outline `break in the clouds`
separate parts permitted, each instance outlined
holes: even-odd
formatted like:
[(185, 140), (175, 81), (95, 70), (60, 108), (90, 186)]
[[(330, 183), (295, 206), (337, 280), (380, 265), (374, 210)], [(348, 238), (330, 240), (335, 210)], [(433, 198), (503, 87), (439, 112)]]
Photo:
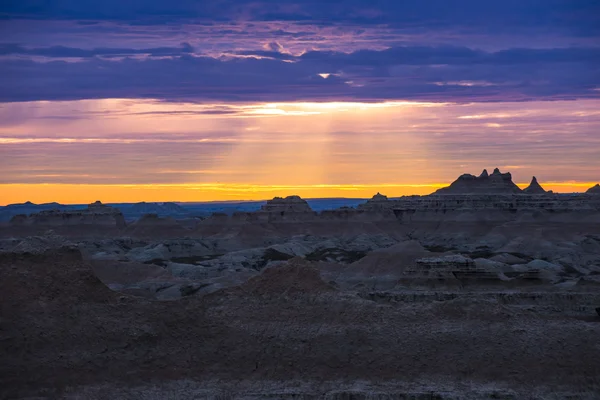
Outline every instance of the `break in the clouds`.
[(513, 172), (517, 182), (525, 183), (535, 174), (543, 182), (596, 181), (600, 170), (599, 149), (600, 105), (598, 100), (510, 103), (480, 103), (458, 104), (394, 102), (386, 103), (332, 103), (226, 104), (217, 105), (152, 101), (112, 100), (88, 100), (65, 102), (13, 103), (0, 106), (0, 151), (11, 155), (2, 159), (3, 171), (0, 183), (136, 184), (198, 184), (315, 185), (432, 184), (451, 181), (461, 172), (479, 173), (481, 169), (499, 167)]
[(512, 101), (598, 98), (600, 83), (600, 3), (592, 0), (506, 1), (361, 1), (357, 0), (323, 1), (280, 0), (276, 1), (148, 1), (144, 2), (64, 0), (41, 2), (24, 0), (3, 2), (0, 8), (0, 101), (64, 100), (110, 98), (148, 98), (172, 101), (349, 101), (409, 100), (432, 101)]

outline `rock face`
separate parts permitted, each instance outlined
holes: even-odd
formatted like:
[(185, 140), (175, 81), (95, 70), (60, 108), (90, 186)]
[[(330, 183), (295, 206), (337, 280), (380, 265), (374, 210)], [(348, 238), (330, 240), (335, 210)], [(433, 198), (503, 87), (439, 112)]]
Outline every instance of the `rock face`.
[(512, 181), (512, 175), (509, 173), (501, 173), (497, 167), (490, 176), (485, 169), (480, 176), (465, 174), (462, 175), (448, 187), (437, 190), (434, 194), (481, 194), (485, 193), (496, 194), (501, 194), (522, 193), (521, 189)]
[(21, 215), (16, 216), (11, 219), (11, 225), (26, 225), (55, 227), (85, 225), (91, 225), (121, 228), (125, 227), (125, 220), (123, 215), (118, 209), (102, 204), (99, 200), (94, 203), (88, 205), (87, 209), (79, 210), (52, 210), (42, 211), (25, 217)]
[(289, 196), (285, 198), (276, 197), (266, 202), (259, 210), (251, 212), (245, 211), (237, 211), (230, 215), (220, 212), (215, 212), (209, 217), (203, 220), (199, 225), (202, 227), (210, 227), (227, 229), (227, 227), (265, 224), (273, 222), (288, 221), (300, 222), (310, 220), (317, 215), (311, 208), (306, 201), (298, 196)]
[(284, 265), (267, 268), (259, 275), (250, 279), (240, 287), (241, 291), (253, 295), (265, 296), (274, 295), (293, 295), (311, 293), (319, 293), (333, 291), (333, 287), (324, 282), (320, 275), (319, 270), (306, 261), (300, 258), (293, 258)]
[(450, 256), (430, 257), (423, 258), (416, 261), (417, 265), (421, 270), (426, 271), (444, 272), (449, 271), (453, 272), (458, 271), (472, 271), (475, 267), (475, 263), (469, 258), (459, 255), (448, 255)]
[(544, 196), (531, 196), (524, 194), (468, 194), (415, 196), (406, 197), (390, 203), (390, 207), (399, 212), (413, 212), (426, 211), (437, 212), (487, 210), (512, 211), (535, 210), (557, 212), (571, 212), (600, 210), (600, 198), (577, 194), (556, 194), (547, 192)]
[(534, 176), (529, 186), (523, 190), (524, 193), (533, 195), (536, 194), (543, 194), (547, 193), (545, 189), (539, 184), (536, 177)]
[(189, 231), (171, 217), (166, 217), (162, 218), (155, 214), (145, 214), (136, 221), (127, 226), (127, 233), (137, 236), (166, 236), (175, 237), (184, 236)]
[(298, 196), (293, 195), (285, 198), (276, 197), (264, 204), (259, 211), (252, 213), (234, 213), (233, 219), (239, 221), (271, 222), (284, 221), (308, 221), (314, 218), (316, 214), (305, 200)]
[(587, 190), (586, 193), (591, 194), (600, 194), (600, 184), (596, 184), (596, 185)]
[(427, 257), (416, 260), (416, 266), (406, 270), (403, 280), (408, 286), (463, 286), (468, 285), (480, 288), (490, 284), (506, 287), (508, 285), (516, 287), (534, 284), (558, 282), (562, 273), (564, 277), (564, 271), (561, 266), (541, 260), (533, 260), (526, 264), (516, 264), (510, 265), (500, 262), (484, 258), (472, 259), (462, 255), (455, 254), (435, 257)]
[(276, 197), (271, 200), (267, 201), (267, 203), (261, 207), (261, 211), (272, 213), (285, 213), (289, 212), (294, 213), (312, 213), (313, 211), (305, 200), (298, 196), (293, 195), (285, 198)]
[(367, 200), (367, 202), (358, 206), (358, 210), (375, 211), (379, 211), (389, 209), (392, 202), (389, 200), (387, 196), (383, 195), (378, 192), (378, 193), (374, 195), (371, 199)]
[(415, 280), (417, 284), (423, 284), (427, 285), (434, 284), (441, 284), (460, 285), (460, 278), (468, 278), (473, 279), (479, 275), (475, 262), (470, 258), (459, 255), (446, 255), (448, 256), (428, 257), (416, 260), (416, 269), (406, 271), (409, 284), (411, 278)]
[(27, 215), (38, 212), (48, 210), (54, 210), (77, 209), (82, 207), (75, 205), (62, 205), (55, 202), (51, 203), (37, 204), (27, 201), (28, 202), (17, 204), (11, 204), (4, 207), (0, 207), (0, 221), (9, 221), (12, 217), (20, 214), (23, 215)]
[(38, 236), (32, 236), (24, 238), (20, 240), (17, 239), (6, 241), (0, 245), (0, 252), (10, 252), (18, 254), (43, 254), (48, 251), (53, 251), (59, 249), (76, 249), (76, 244), (50, 230)]

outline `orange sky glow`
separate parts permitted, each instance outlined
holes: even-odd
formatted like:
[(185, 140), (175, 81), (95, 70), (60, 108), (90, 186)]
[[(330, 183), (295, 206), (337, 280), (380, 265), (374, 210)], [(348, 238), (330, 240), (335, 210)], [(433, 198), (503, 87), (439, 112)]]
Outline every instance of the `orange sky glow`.
[(206, 104), (127, 99), (0, 103), (0, 205), (28, 201), (39, 203), (55, 201), (63, 203), (162, 201), (254, 200), (296, 194), (306, 198), (329, 197), (369, 198), (378, 191), (392, 197), (411, 194), (428, 194), (451, 182), (461, 173), (479, 174), (483, 168), (510, 171), (516, 182), (525, 186), (534, 174), (546, 189), (562, 192), (582, 192), (600, 180), (600, 138), (597, 133), (600, 126), (600, 100), (540, 101), (512, 103), (432, 103), (403, 101), (372, 103), (347, 102), (238, 104)]
[[(448, 184), (441, 184), (423, 185), (356, 185), (272, 186), (232, 185), (196, 185), (192, 184), (176, 185), (103, 185), (69, 184), (1, 184), (3, 205), (22, 202), (24, 198), (35, 203), (87, 204), (100, 199), (106, 203), (133, 202), (156, 202), (177, 201), (186, 202), (264, 200), (278, 196), (299, 195), (304, 198), (369, 198), (378, 191), (392, 197), (397, 197), (405, 195), (426, 195)], [(545, 189), (557, 192), (583, 192), (594, 184), (591, 182), (577, 183), (549, 183), (544, 185)], [(523, 188), (528, 185), (523, 183), (518, 185)]]

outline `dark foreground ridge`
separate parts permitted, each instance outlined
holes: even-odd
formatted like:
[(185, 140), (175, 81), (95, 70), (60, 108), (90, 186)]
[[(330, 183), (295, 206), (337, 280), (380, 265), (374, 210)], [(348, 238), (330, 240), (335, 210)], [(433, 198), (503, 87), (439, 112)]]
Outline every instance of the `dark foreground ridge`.
[[(72, 249), (59, 249), (38, 255), (4, 256), (1, 289), (9, 301), (3, 302), (2, 395), (9, 398), (33, 395), (98, 398), (145, 392), (178, 393), (183, 397), (211, 388), (210, 395), (274, 394), (286, 387), (281, 398), (292, 398), (295, 392), (316, 398), (324, 391), (356, 393), (355, 381), (384, 382), (367, 385), (366, 393), (435, 393), (442, 398), (456, 398), (469, 393), (490, 398), (521, 393), (537, 386), (566, 390), (594, 388), (600, 368), (596, 342), (598, 323), (581, 320), (564, 313), (547, 313), (529, 306), (525, 308), (466, 294), (442, 302), (423, 299), (374, 301), (342, 296), (317, 277), (315, 268), (296, 263), (270, 271), (232, 291), (218, 292), (206, 297), (191, 297), (175, 302), (157, 302), (113, 293), (95, 279), (88, 264)], [(470, 381), (469, 385), (434, 380), (441, 376)], [(569, 301), (556, 296), (555, 306), (568, 305)], [(548, 376), (560, 377), (560, 385), (548, 381)]]

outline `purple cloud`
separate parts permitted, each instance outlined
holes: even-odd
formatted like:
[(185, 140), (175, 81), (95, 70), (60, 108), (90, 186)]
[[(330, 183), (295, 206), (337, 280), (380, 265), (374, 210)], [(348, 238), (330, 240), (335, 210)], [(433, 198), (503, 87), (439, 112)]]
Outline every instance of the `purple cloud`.
[[(404, 46), (380, 51), (365, 50), (349, 53), (315, 51), (295, 56), (269, 51), (259, 52), (255, 58), (217, 57), (182, 55), (173, 57), (137, 59), (129, 58), (112, 61), (92, 57), (82, 62), (14, 60), (6, 59), (0, 62), (1, 101), (52, 100), (119, 97), (132, 98), (154, 98), (167, 100), (220, 101), (344, 100), (357, 99), (369, 101), (392, 99), (415, 99), (436, 101), (506, 101), (542, 99), (549, 100), (583, 98), (597, 98), (600, 79), (600, 48), (534, 49), (517, 49), (494, 52), (487, 52), (461, 47), (408, 47)], [(249, 56), (253, 52), (239, 52)]]

